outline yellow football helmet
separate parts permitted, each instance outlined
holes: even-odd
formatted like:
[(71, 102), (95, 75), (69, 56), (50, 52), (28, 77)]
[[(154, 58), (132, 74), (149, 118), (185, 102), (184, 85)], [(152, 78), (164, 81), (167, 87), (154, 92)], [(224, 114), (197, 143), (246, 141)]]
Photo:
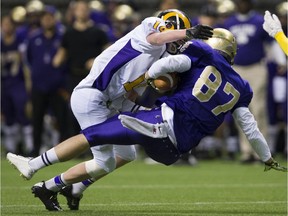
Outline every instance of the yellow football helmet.
[[(168, 9), (161, 12), (156, 16), (159, 18), (160, 18), (165, 21), (165, 30), (170, 30), (187, 29), (192, 27), (191, 22), (188, 16), (183, 12), (177, 9)], [(168, 53), (173, 54), (179, 53), (178, 52), (178, 50), (180, 46), (184, 44), (185, 41), (181, 40), (173, 42), (167, 44), (167, 48), (166, 49)]]
[(18, 6), (14, 7), (11, 11), (11, 16), (13, 21), (17, 23), (23, 23), (25, 21), (26, 15), (26, 11), (25, 7), (21, 6)]
[(170, 30), (179, 29), (184, 29), (191, 28), (191, 22), (188, 16), (183, 12), (177, 9), (169, 9), (161, 12), (156, 16), (159, 18), (160, 18), (166, 22), (166, 28)]
[(229, 31), (223, 28), (215, 28), (213, 31), (213, 36), (207, 40), (202, 40), (209, 45), (214, 49), (218, 51), (229, 61), (231, 65), (234, 63), (234, 59), (236, 55), (237, 51), (237, 44), (236, 39), (233, 34)]
[(32, 13), (39, 13), (43, 12), (44, 8), (44, 3), (42, 1), (38, 0), (31, 0), (26, 3), (26, 8), (25, 6), (27, 13), (31, 14)]
[(282, 16), (287, 16), (288, 12), (288, 2), (283, 2), (279, 4), (276, 6), (276, 11), (277, 15)]
[(134, 13), (135, 13), (133, 8), (130, 6), (126, 4), (122, 4), (118, 6), (115, 9), (113, 16), (114, 19), (118, 21), (123, 21), (127, 20), (132, 17)]

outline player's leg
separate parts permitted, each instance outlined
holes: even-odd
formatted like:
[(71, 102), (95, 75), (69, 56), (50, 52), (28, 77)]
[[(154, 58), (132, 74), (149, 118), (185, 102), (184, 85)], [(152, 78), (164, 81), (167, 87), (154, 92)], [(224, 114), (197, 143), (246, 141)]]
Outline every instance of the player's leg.
[(11, 152), (16, 153), (17, 151), (17, 147), (19, 139), (18, 135), (19, 133), (19, 129), (20, 129), (18, 124), (15, 124), (9, 125), (5, 122), (2, 126), (3, 137), (3, 141), (5, 152)]
[[(58, 145), (52, 148), (40, 155), (32, 159), (31, 158), (27, 158), (10, 153), (7, 154), (7, 158), (11, 164), (15, 166), (20, 172), (22, 176), (26, 179), (31, 179), (34, 173), (40, 169), (55, 163), (69, 160), (79, 155), (89, 148), (87, 141), (84, 136), (80, 134), (72, 137), (62, 142)], [(91, 90), (85, 91), (81, 89), (73, 92), (71, 96), (71, 106), (73, 110), (74, 114), (79, 122), (82, 129), (91, 125), (93, 121), (97, 123), (99, 121), (103, 121), (107, 119), (107, 114), (111, 113), (107, 108), (105, 104), (99, 102), (99, 100), (94, 99), (95, 90)], [(37, 130), (34, 129), (34, 133), (38, 134)], [(88, 100), (91, 96), (93, 100)], [(34, 144), (38, 141), (34, 139)], [(84, 100), (86, 96), (88, 99)], [(96, 108), (95, 112), (92, 111)], [(89, 112), (86, 110), (90, 110)]]
[[(145, 150), (148, 155), (157, 161), (164, 164), (169, 165), (175, 162), (174, 158), (168, 158), (172, 155), (175, 156), (174, 152), (180, 154), (170, 140), (167, 133), (172, 129), (168, 128), (167, 130), (162, 118), (161, 109), (153, 109), (149, 111), (140, 111), (134, 114), (128, 113), (124, 113), (119, 121), (119, 116), (115, 116), (100, 124), (92, 126), (83, 130), (82, 131), (89, 143), (91, 147), (101, 145), (101, 143), (112, 143), (118, 145), (129, 145), (137, 143), (143, 146)], [(130, 118), (134, 119), (138, 119), (140, 121), (135, 121), (134, 128), (131, 122)], [(123, 122), (127, 123), (125, 127), (122, 126)], [(144, 130), (139, 130), (140, 127)], [(127, 129), (131, 127), (131, 129)]]
[(15, 107), (14, 107), (12, 94), (10, 89), (5, 89), (1, 91), (1, 118), (3, 121), (2, 128), (3, 138), (3, 142), (5, 149), (6, 150), (3, 151), (16, 153), (17, 149), (19, 129), (19, 126), (16, 121), (15, 116)]
[[(79, 210), (79, 203), (82, 197), (82, 193), (73, 193), (73, 187), (71, 187), (72, 184), (79, 182), (79, 186), (82, 186), (84, 190), (90, 185), (110, 172), (115, 169), (115, 164), (116, 164), (113, 152), (113, 146), (106, 145), (93, 151), (94, 159), (84, 162), (78, 164), (72, 167), (65, 172), (50, 179), (46, 181), (40, 182), (36, 184), (32, 187), (32, 192), (35, 196), (39, 198), (48, 210), (57, 210), (62, 207), (60, 207), (57, 200), (57, 193), (59, 192), (66, 197), (68, 206), (72, 210)], [(49, 197), (52, 193), (54, 194), (53, 199)], [(94, 156), (97, 155), (97, 158)]]
[(31, 179), (35, 172), (45, 167), (59, 162), (63, 162), (71, 159), (79, 155), (89, 149), (89, 144), (86, 139), (81, 133), (68, 139), (64, 141), (40, 155), (32, 159), (30, 158), (17, 155), (10, 153), (7, 154), (7, 158), (10, 163), (16, 167), (19, 171), (21, 176), (28, 180)]
[[(86, 179), (83, 181), (61, 189), (60, 193), (66, 197), (68, 205), (71, 210), (78, 210), (79, 206), (80, 197), (82, 197), (83, 192), (91, 185), (96, 181), (111, 172), (116, 168), (120, 167), (129, 162), (135, 158), (135, 151), (134, 147), (130, 146), (121, 146), (122, 150), (120, 153), (113, 151), (113, 147), (109, 145), (110, 146), (98, 146), (91, 149), (95, 160), (97, 165), (95, 166), (97, 167), (94, 173), (93, 178)], [(104, 121), (115, 113), (113, 110), (108, 109), (102, 98), (104, 96), (95, 89), (89, 90), (77, 89), (74, 93), (71, 99), (71, 103), (73, 108), (74, 115), (75, 115), (82, 129), (94, 125), (100, 123)], [(121, 107), (124, 97), (112, 102), (114, 107)], [(88, 94), (89, 99), (83, 104), (83, 98), (87, 97)], [(72, 176), (67, 175), (67, 179), (74, 177), (72, 172)], [(88, 112), (82, 112), (83, 108), (90, 111)], [(79, 106), (79, 100), (82, 101)], [(76, 172), (77, 168), (73, 171)], [(93, 170), (95, 167), (92, 167)]]
[[(116, 163), (116, 167), (115, 168), (117, 169), (134, 160), (135, 160), (136, 156), (136, 151), (134, 146), (123, 146), (115, 145), (113, 146), (113, 150), (115, 154)], [(81, 196), (86, 189), (92, 184), (96, 181), (113, 171), (115, 169), (109, 169), (109, 165), (107, 165), (107, 163), (109, 159), (106, 160), (106, 166), (104, 161), (103, 163), (103, 156), (101, 156), (102, 159), (100, 163), (103, 168), (104, 171), (105, 169), (107, 174), (99, 175), (95, 178), (95, 177), (88, 180), (85, 179), (85, 181), (74, 184), (73, 183), (73, 188), (72, 195), (77, 197)], [(98, 157), (104, 153), (103, 149), (102, 151), (97, 152), (100, 154), (95, 154), (93, 152), (94, 157)]]
[[(170, 164), (174, 162), (179, 158), (179, 154), (176, 150), (175, 146), (170, 142), (168, 138), (164, 139), (154, 139), (123, 127), (117, 116), (109, 119), (103, 123), (89, 127), (90, 129), (86, 133), (87, 139), (92, 139), (90, 143), (93, 149), (94, 159), (77, 165), (71, 168), (65, 172), (45, 182), (36, 184), (32, 188), (33, 193), (43, 202), (47, 209), (52, 209), (51, 199), (41, 194), (49, 194), (51, 191), (56, 193), (66, 186), (81, 181), (87, 181), (87, 179), (97, 180), (111, 172), (116, 168), (116, 165), (114, 153), (111, 149), (114, 143), (121, 145), (132, 145), (135, 143), (143, 144), (148, 155), (165, 164)], [(95, 144), (104, 146), (102, 148), (98, 147), (94, 147)], [(156, 121), (154, 116), (148, 120)], [(69, 202), (70, 197), (66, 195), (68, 202)], [(129, 156), (127, 154), (125, 160), (128, 160)], [(157, 116), (162, 113), (157, 112)], [(78, 197), (78, 201), (82, 198), (81, 197)], [(149, 115), (148, 111), (145, 115)], [(112, 143), (109, 145), (105, 144), (107, 143)], [(57, 203), (54, 199), (55, 203), (57, 207)], [(156, 120), (158, 123), (158, 116)]]
[[(178, 151), (168, 138), (162, 139), (154, 139), (123, 127), (117, 116), (116, 116), (100, 124), (90, 127), (89, 135), (86, 134), (88, 138), (94, 137), (90, 144), (94, 149), (93, 145), (104, 145), (102, 149), (97, 148), (97, 151), (93, 151), (94, 159), (76, 165), (65, 172), (48, 180), (48, 181), (38, 183), (31, 188), (36, 197), (39, 197), (48, 210), (55, 209), (53, 206), (57, 206), (57, 199), (52, 200), (45, 194), (57, 193), (64, 187), (80, 181), (84, 182), (91, 179), (95, 181), (101, 178), (114, 170), (116, 166), (115, 159), (113, 156), (114, 152), (109, 149), (109, 146), (113, 147), (113, 144), (108, 145), (105, 143), (116, 143), (120, 145), (132, 145), (136, 143), (142, 144), (146, 152), (146, 153), (154, 159), (167, 165), (174, 163), (180, 156)], [(71, 197), (66, 194), (67, 202), (72, 201)], [(154, 116), (148, 120), (156, 121)], [(100, 156), (98, 155), (104, 153), (106, 149), (106, 154)], [(157, 123), (158, 121), (159, 111), (157, 113)], [(80, 195), (78, 198), (78, 204), (81, 198)], [(125, 159), (128, 160), (127, 154)], [(70, 208), (74, 210), (78, 208)]]
[[(134, 146), (121, 146), (115, 145), (113, 146), (107, 145), (103, 146), (97, 146), (91, 149), (94, 156), (94, 160), (96, 161), (96, 169), (92, 178), (86, 179), (85, 180), (63, 188), (60, 190), (60, 194), (64, 195), (66, 197), (68, 206), (72, 210), (79, 210), (79, 204), (80, 200), (83, 196), (83, 193), (87, 188), (100, 179), (110, 173), (115, 169), (119, 168), (132, 161), (136, 158), (136, 151)], [(66, 176), (67, 183), (72, 178), (75, 182), (75, 177), (73, 172), (76, 172), (77, 168), (71, 172), (71, 174)], [(81, 172), (81, 167), (79, 167), (79, 172)], [(111, 147), (114, 149), (112, 151)]]

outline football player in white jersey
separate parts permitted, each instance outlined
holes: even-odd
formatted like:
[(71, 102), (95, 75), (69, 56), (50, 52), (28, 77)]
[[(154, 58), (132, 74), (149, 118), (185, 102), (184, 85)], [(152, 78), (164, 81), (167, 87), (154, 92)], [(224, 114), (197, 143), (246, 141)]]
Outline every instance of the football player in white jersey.
[[(212, 28), (205, 26), (199, 25), (192, 28), (189, 18), (181, 11), (174, 9), (163, 11), (156, 17), (151, 17), (144, 19), (140, 25), (109, 47), (95, 59), (89, 75), (76, 86), (71, 97), (71, 106), (74, 114), (80, 124), (81, 130), (93, 125), (98, 124), (120, 111), (127, 111), (124, 107), (128, 103), (125, 99), (125, 94), (132, 92), (139, 84), (144, 82), (144, 74), (151, 65), (155, 61), (162, 57), (166, 50), (171, 53), (175, 53), (178, 45), (182, 40), (186, 41), (195, 38), (206, 39), (212, 36)], [(48, 210), (55, 211), (61, 210), (57, 198), (57, 192), (59, 192), (67, 198), (68, 207), (72, 210), (78, 210), (83, 191), (91, 184), (114, 170), (135, 159), (136, 155), (134, 146), (105, 145), (91, 148), (93, 159), (82, 163), (83, 169), (71, 176), (62, 176), (56, 181), (60, 188), (49, 190), (49, 182), (32, 186), (32, 191), (44, 204)], [(7, 158), (20, 172), (23, 177), (27, 179), (31, 179), (34, 173), (42, 168), (58, 162), (66, 161), (75, 157), (86, 150), (76, 151), (72, 149), (79, 144), (79, 135), (76, 135), (58, 145), (39, 156), (32, 159), (8, 153)], [(81, 182), (69, 187), (62, 188), (65, 183), (77, 182)], [(56, 182), (51, 182), (52, 186)]]

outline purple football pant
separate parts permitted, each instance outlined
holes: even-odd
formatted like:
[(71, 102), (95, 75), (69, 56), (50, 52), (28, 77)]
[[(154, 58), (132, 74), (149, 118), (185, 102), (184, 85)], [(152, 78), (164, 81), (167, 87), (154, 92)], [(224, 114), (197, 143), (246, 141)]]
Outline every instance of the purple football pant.
[[(117, 115), (102, 123), (95, 125), (89, 127), (81, 131), (88, 141), (91, 147), (96, 146), (108, 144), (125, 145), (132, 145), (137, 144), (141, 145), (144, 149), (147, 155), (156, 161), (162, 163), (166, 165), (170, 165), (174, 163), (178, 160), (181, 155), (177, 149), (168, 137), (163, 139), (157, 138), (153, 138), (149, 137), (127, 128), (123, 127)], [(144, 110), (136, 113), (129, 113), (131, 112), (121, 113), (131, 116), (135, 117), (143, 121), (148, 122), (154, 124), (159, 123), (163, 121), (161, 113), (161, 109), (157, 108), (149, 111)]]

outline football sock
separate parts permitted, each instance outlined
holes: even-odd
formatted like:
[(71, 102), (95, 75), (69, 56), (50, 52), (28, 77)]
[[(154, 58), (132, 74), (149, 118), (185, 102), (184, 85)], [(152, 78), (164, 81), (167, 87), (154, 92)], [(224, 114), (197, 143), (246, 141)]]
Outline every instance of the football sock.
[(78, 197), (91, 185), (95, 182), (95, 180), (91, 178), (92, 179), (88, 179), (78, 183), (73, 184), (72, 193), (74, 196)]
[(45, 182), (46, 188), (52, 191), (57, 192), (62, 188), (66, 186), (67, 186), (67, 182), (65, 181), (63, 177), (63, 172), (61, 175), (57, 176), (56, 176), (53, 178), (49, 180), (48, 180)]
[(18, 125), (6, 126), (5, 125), (2, 127), (3, 133), (3, 143), (7, 152), (10, 152), (15, 153), (17, 149), (17, 145), (18, 141), (17, 138), (17, 134), (19, 134), (19, 129)]
[(27, 125), (29, 126), (24, 126), (22, 129), (24, 141), (25, 147), (25, 151), (27, 152), (31, 152), (33, 149), (33, 129), (31, 125)]
[(54, 148), (51, 149), (45, 152), (39, 156), (29, 161), (29, 164), (32, 169), (36, 171), (42, 168), (53, 164), (59, 162), (59, 160), (57, 156)]

